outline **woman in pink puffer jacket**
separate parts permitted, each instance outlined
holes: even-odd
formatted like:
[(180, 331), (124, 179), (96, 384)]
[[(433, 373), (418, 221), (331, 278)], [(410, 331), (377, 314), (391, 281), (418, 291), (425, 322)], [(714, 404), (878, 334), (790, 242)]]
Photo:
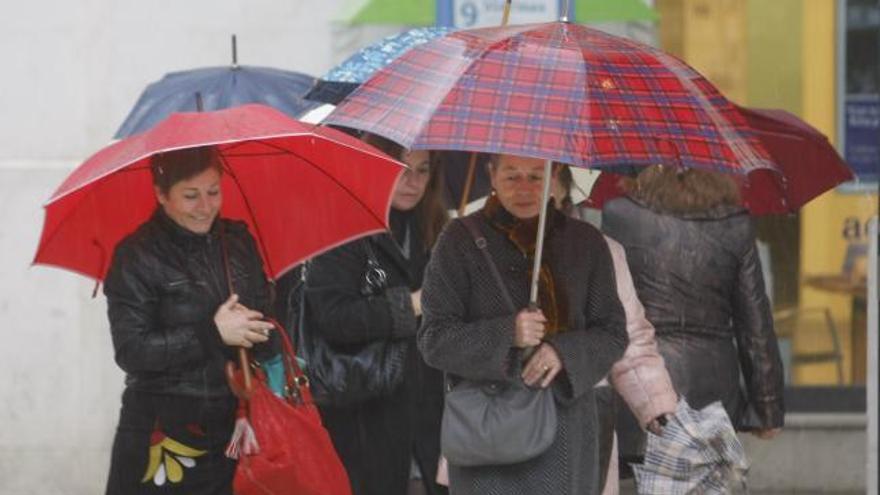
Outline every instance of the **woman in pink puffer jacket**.
[[(677, 397), (662, 358), (658, 351), (654, 335), (654, 326), (646, 319), (644, 309), (637, 296), (627, 262), (624, 248), (614, 240), (606, 236), (605, 238), (610, 249), (614, 266), (618, 295), (625, 310), (629, 342), (623, 357), (613, 365), (608, 378), (615, 391), (622, 397), (642, 428), (659, 433), (661, 428), (661, 418), (668, 414), (672, 414), (676, 411)], [(618, 477), (617, 440), (615, 435), (613, 448), (611, 452), (605, 488), (602, 494), (618, 494)]]
[[(611, 397), (611, 391), (601, 389), (610, 385), (621, 396), (642, 429), (648, 429), (656, 433), (661, 431), (664, 416), (675, 412), (678, 399), (662, 357), (659, 353), (654, 336), (655, 328), (646, 318), (644, 308), (638, 298), (627, 262), (625, 250), (621, 244), (606, 236), (606, 240), (612, 256), (618, 295), (625, 311), (629, 343), (623, 357), (613, 365), (607, 379), (597, 384), (597, 397)], [(592, 218), (587, 210), (575, 206), (571, 199), (571, 190), (574, 184), (570, 168), (558, 165), (554, 169), (551, 191), (557, 208), (569, 216), (595, 225), (600, 219), (599, 212)], [(599, 445), (600, 451), (605, 451), (603, 458), (608, 458), (608, 468), (605, 487), (603, 494), (618, 494), (618, 465), (617, 436), (608, 431), (609, 435), (600, 434), (600, 438), (612, 436), (612, 445)], [(600, 430), (613, 423), (616, 412), (610, 399), (607, 408), (599, 414), (611, 414), (611, 418), (599, 421)]]

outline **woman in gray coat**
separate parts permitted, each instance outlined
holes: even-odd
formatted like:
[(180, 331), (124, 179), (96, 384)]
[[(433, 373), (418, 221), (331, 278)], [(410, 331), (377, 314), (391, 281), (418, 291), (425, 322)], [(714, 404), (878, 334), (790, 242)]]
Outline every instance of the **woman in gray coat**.
[[(548, 215), (544, 254), (541, 265), (539, 311), (522, 310), (515, 314), (509, 310), (483, 256), (461, 219), (451, 222), (439, 239), (427, 269), (422, 293), (423, 321), (417, 340), (426, 362), (454, 377), (476, 380), (524, 381), (529, 386), (552, 387), (557, 404), (558, 427), (555, 441), (547, 451), (532, 459), (518, 464), (471, 467), (449, 466), (450, 490), (452, 494), (506, 495), (579, 494), (600, 492), (596, 429), (596, 406), (592, 387), (606, 376), (612, 364), (621, 357), (627, 342), (624, 313), (616, 293), (611, 256), (601, 234), (588, 224), (570, 219), (551, 208)], [(543, 175), (542, 160), (503, 155), (492, 159), (490, 177), (494, 192), (483, 209), (471, 216), (486, 240), (487, 247), (513, 300), (521, 308), (528, 306), (530, 278)], [(523, 362), (523, 349), (535, 346), (537, 350)]]

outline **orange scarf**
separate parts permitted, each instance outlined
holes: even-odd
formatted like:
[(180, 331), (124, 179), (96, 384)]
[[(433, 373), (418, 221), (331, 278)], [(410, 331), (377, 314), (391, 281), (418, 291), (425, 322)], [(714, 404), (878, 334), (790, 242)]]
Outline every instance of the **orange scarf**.
[[(538, 285), (538, 305), (547, 319), (546, 336), (550, 336), (567, 330), (567, 313), (568, 303), (564, 287), (556, 282), (547, 254), (551, 249), (554, 232), (566, 218), (554, 208), (548, 205), (548, 215), (544, 239), (544, 250), (540, 266)], [(522, 220), (516, 218), (505, 209), (494, 194), (486, 202), (482, 213), (493, 227), (505, 234), (518, 250), (526, 256), (529, 266), (528, 275), (530, 284), (532, 277), (536, 247), (538, 219)]]

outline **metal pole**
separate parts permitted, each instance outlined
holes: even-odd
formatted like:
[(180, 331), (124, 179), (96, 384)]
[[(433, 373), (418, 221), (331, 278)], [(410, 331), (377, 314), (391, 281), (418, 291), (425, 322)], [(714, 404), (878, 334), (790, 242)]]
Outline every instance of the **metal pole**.
[(878, 313), (878, 281), (880, 275), (878, 271), (878, 228), (878, 217), (874, 216), (870, 221), (869, 234), (869, 240), (867, 290), (867, 391), (867, 413), (868, 425), (866, 466), (867, 494), (878, 495), (878, 415), (880, 411), (878, 407), (878, 386), (880, 386), (880, 377), (878, 377), (878, 360), (880, 360), (880, 319)]
[(553, 161), (548, 159), (545, 163), (543, 179), (543, 188), (536, 243), (536, 247), (532, 275), (530, 298), (530, 307), (537, 307), (538, 288), (541, 260), (543, 252), (544, 240), (544, 233), (546, 225), (547, 210), (547, 206), (550, 196), (550, 189)]

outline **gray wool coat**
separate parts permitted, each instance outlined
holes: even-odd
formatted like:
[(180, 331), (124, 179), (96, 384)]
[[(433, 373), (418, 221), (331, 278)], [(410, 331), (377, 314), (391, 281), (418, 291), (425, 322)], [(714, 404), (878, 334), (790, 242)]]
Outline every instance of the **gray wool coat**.
[[(627, 343), (624, 312), (617, 296), (611, 256), (602, 235), (590, 225), (560, 216), (555, 217), (555, 228), (545, 254), (555, 277), (563, 282), (568, 300), (568, 331), (548, 338), (563, 362), (564, 370), (553, 382), (559, 420), (556, 440), (549, 450), (534, 459), (518, 464), (499, 466), (462, 467), (450, 465), (450, 490), (452, 495), (551, 495), (600, 493), (594, 385), (605, 377), (613, 363), (621, 357)], [(515, 314), (511, 314), (483, 256), (463, 222), (456, 219), (449, 224), (437, 242), (426, 272), (422, 296), (423, 322), (418, 334), (418, 346), (428, 364), (455, 376), (471, 379), (519, 380), (521, 351), (513, 347)], [(524, 309), (528, 304), (530, 268), (526, 259), (505, 235), (491, 226), (480, 211), (476, 217), (494, 260), (515, 303)]]

